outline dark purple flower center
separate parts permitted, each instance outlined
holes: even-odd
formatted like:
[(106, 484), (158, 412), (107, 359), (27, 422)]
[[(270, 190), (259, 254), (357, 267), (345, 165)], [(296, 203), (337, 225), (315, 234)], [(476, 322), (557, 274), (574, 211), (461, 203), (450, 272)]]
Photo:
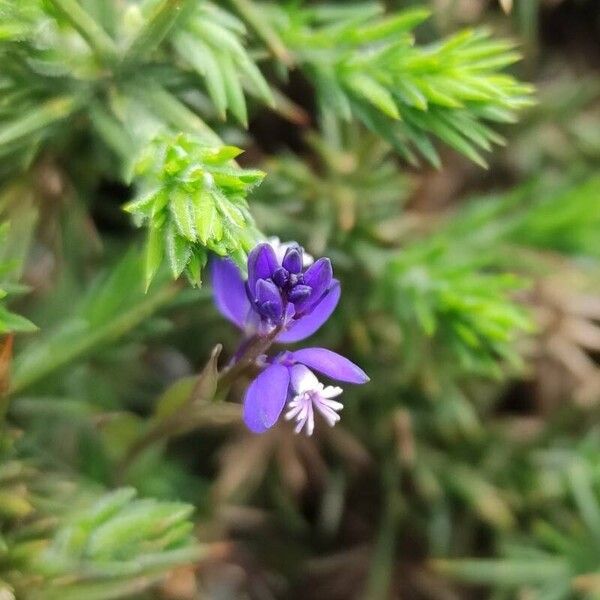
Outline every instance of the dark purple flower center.
[(301, 284), (296, 284), (288, 293), (288, 300), (295, 304), (305, 300), (312, 294), (313, 289), (309, 286)]
[(303, 272), (303, 250), (299, 245), (288, 248), (280, 264), (272, 247), (268, 244), (260, 244), (250, 254), (248, 262), (248, 278), (246, 290), (249, 299), (261, 318), (275, 324), (281, 321), (285, 314), (297, 319), (311, 311), (321, 299), (331, 284), (332, 278), (331, 262), (323, 257)]

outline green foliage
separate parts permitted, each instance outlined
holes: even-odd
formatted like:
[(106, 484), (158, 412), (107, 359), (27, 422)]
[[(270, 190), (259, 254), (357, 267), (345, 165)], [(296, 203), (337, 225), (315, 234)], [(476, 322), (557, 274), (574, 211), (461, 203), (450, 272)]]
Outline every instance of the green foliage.
[(476, 247), (465, 248), (463, 243), (458, 254), (455, 248), (433, 242), (417, 244), (390, 260), (381, 281), (380, 303), (388, 308), (401, 323), (407, 367), (420, 370), (425, 362), (451, 365), (451, 371), (457, 376), (467, 373), (500, 376), (501, 363), (505, 361), (515, 366), (520, 365), (520, 358), (514, 344), (518, 334), (532, 330), (532, 323), (524, 311), (514, 303), (513, 297), (517, 291), (523, 288), (524, 282), (511, 274), (489, 272), (476, 257)]
[[(280, 154), (265, 165), (269, 175), (255, 196), (254, 210), (262, 227), (275, 235), (293, 237), (299, 230), (314, 248), (331, 247), (341, 243), (352, 234), (371, 239), (383, 239), (398, 213), (398, 206), (410, 189), (410, 181), (404, 173), (398, 171), (392, 151), (386, 142), (356, 126), (341, 127), (330, 136), (312, 134), (305, 139), (315, 158), (315, 166), (308, 164), (300, 157), (291, 153)], [(296, 201), (288, 206), (284, 201), (291, 196)]]
[[(218, 5), (185, 0), (132, 3), (28, 0), (24, 3), (8, 0), (2, 3), (7, 25), (0, 39), (0, 57), (8, 66), (0, 93), (0, 155), (12, 157), (0, 167), (0, 177), (7, 177), (15, 169), (27, 169), (45, 150), (78, 157), (68, 168), (75, 178), (80, 166), (92, 161), (101, 174), (116, 165), (117, 176), (123, 178), (131, 171), (131, 161), (141, 150), (147, 152), (154, 138), (182, 131), (207, 153), (221, 156), (224, 143), (206, 121), (225, 120), (229, 112), (245, 127), (248, 121), (247, 93), (265, 105), (275, 106), (272, 91), (249, 49), (245, 22)], [(497, 72), (517, 58), (509, 44), (491, 41), (485, 34), (465, 33), (433, 46), (414, 47), (411, 32), (428, 14), (420, 9), (383, 17), (380, 6), (370, 4), (352, 9), (324, 7), (273, 10), (238, 1), (235, 6), (284, 65), (295, 64), (313, 78), (323, 110), (346, 120), (355, 115), (414, 163), (416, 149), (435, 165), (440, 161), (429, 139), (430, 132), (482, 164), (477, 148), (489, 149), (489, 142), (501, 140), (483, 122), (487, 120), (511, 121), (516, 110), (528, 103), (529, 88)], [(193, 210), (181, 192), (171, 190), (168, 211), (164, 194), (155, 202), (150, 198), (173, 174), (160, 173), (159, 163), (142, 173), (141, 194), (129, 208), (145, 218), (148, 229), (146, 282), (150, 282), (163, 256), (167, 254), (174, 278), (183, 272), (198, 286), (207, 249), (240, 260), (256, 235), (242, 195), (260, 178), (246, 173), (246, 184), (218, 182), (201, 203), (198, 187)], [(79, 155), (80, 147), (97, 147), (96, 151)], [(66, 121), (75, 125), (69, 135), (63, 134)], [(188, 226), (201, 211), (201, 225)], [(170, 144), (163, 136), (156, 149)], [(229, 168), (225, 159), (214, 167)], [(212, 101), (212, 111), (201, 87)]]
[(539, 186), (532, 190), (537, 200), (529, 210), (525, 211), (521, 220), (515, 224), (511, 238), (525, 245), (543, 249), (551, 249), (567, 255), (584, 255), (596, 257), (600, 256), (600, 242), (597, 235), (600, 225), (600, 208), (597, 201), (600, 194), (600, 178), (593, 176), (580, 181), (574, 181), (549, 189)]
[[(259, 200), (269, 203), (264, 216), (258, 211), (259, 220), (275, 231), (293, 231), (303, 227), (307, 239), (317, 248), (325, 245), (335, 248), (343, 259), (365, 267), (377, 277), (378, 284), (371, 298), (363, 303), (359, 313), (383, 309), (393, 316), (400, 328), (405, 359), (402, 366), (408, 375), (417, 373), (427, 366), (455, 377), (470, 374), (500, 376), (503, 363), (518, 367), (521, 363), (515, 343), (519, 336), (532, 331), (531, 317), (515, 303), (515, 297), (527, 287), (528, 269), (512, 272), (507, 250), (518, 254), (516, 248), (564, 249), (566, 231), (576, 236), (577, 226), (594, 231), (594, 221), (590, 219), (590, 211), (595, 211), (593, 181), (583, 184), (582, 190), (569, 186), (562, 192), (546, 197), (546, 187), (527, 185), (504, 197), (479, 198), (427, 231), (427, 238), (407, 219), (396, 218), (403, 196), (409, 193), (410, 185), (405, 176), (397, 172), (387, 144), (357, 128), (342, 129), (337, 145), (313, 136), (308, 142), (318, 158), (316, 169), (295, 157), (286, 155), (273, 163), (270, 176), (257, 195)], [(551, 213), (557, 224), (562, 224), (562, 233), (551, 240), (533, 242), (537, 224), (548, 237), (553, 233), (541, 217)], [(296, 200), (275, 224), (272, 219), (273, 202), (290, 196)], [(402, 246), (398, 252), (374, 250), (377, 245)], [(552, 245), (560, 238), (563, 247)], [(435, 365), (449, 365), (447, 370)], [(301, 214), (300, 225), (295, 224)]]
[(548, 181), (537, 177), (515, 188), (509, 193), (475, 197), (462, 208), (446, 226), (444, 237), (446, 242), (468, 236), (479, 248), (479, 258), (485, 255), (487, 259), (509, 264), (513, 257), (519, 254), (518, 248), (527, 248), (540, 251), (554, 251), (574, 257), (597, 257), (600, 250), (596, 233), (600, 222), (597, 198), (600, 191), (600, 180), (594, 175), (568, 174), (558, 183), (552, 179)]
[[(120, 172), (125, 173), (132, 155), (161, 129), (170, 128), (202, 135), (207, 143), (219, 145), (219, 138), (181, 97), (186, 94), (198, 100), (198, 84), (203, 81), (222, 119), (228, 107), (243, 123), (247, 121), (243, 85), (264, 102), (272, 103), (269, 87), (244, 48), (244, 26), (228, 12), (209, 3), (198, 3), (185, 0), (136, 3), (100, 2), (79, 3), (75, 0), (27, 0), (5, 0), (2, 5), (6, 25), (0, 38), (0, 57), (6, 66), (0, 98), (0, 156), (11, 156), (12, 163), (23, 169), (46, 147), (75, 148), (86, 130), (126, 166)], [(55, 135), (66, 119), (78, 125), (71, 136)], [(10, 174), (5, 165), (0, 172), (4, 176)], [(103, 16), (96, 22), (95, 14)]]
[[(26, 596), (37, 599), (128, 598), (133, 593), (140, 593), (156, 584), (172, 568), (197, 562), (207, 551), (194, 542), (192, 534), (193, 524), (190, 519), (194, 508), (187, 504), (136, 498), (135, 489), (123, 488), (100, 495), (80, 482), (75, 489), (72, 482), (64, 481), (58, 486), (56, 477), (47, 479), (25, 462), (14, 460), (4, 464), (1, 475), (4, 483), (11, 486), (14, 495), (12, 517), (27, 518), (29, 526), (21, 530), (3, 523), (8, 546), (2, 554), (2, 575), (7, 570), (15, 586), (2, 588), (9, 598)], [(68, 506), (54, 506), (43, 499), (43, 495), (51, 492), (57, 500), (61, 498)], [(66, 488), (76, 496), (65, 497)], [(22, 511), (16, 515), (17, 501)], [(2, 517), (6, 519), (6, 511), (2, 511)], [(23, 494), (25, 484), (28, 490)]]
[[(189, 563), (201, 557), (201, 549), (193, 544), (191, 533), (193, 526), (189, 518), (194, 509), (190, 505), (146, 499), (135, 499), (136, 492), (129, 487), (113, 491), (94, 501), (92, 505), (69, 517), (56, 532), (51, 543), (39, 558), (39, 569), (56, 583), (50, 585), (56, 588), (52, 593), (42, 597), (60, 597), (61, 588), (68, 590), (68, 597), (75, 597), (80, 585), (79, 593), (86, 596), (103, 580), (117, 582), (126, 578), (152, 575), (179, 564)], [(81, 583), (61, 585), (60, 577), (73, 572), (81, 574)]]
[(4, 303), (9, 292), (16, 293), (26, 291), (26, 289), (16, 284), (6, 280), (15, 269), (16, 265), (6, 260), (9, 223), (4, 223), (0, 225), (0, 334), (19, 332), (31, 332), (37, 329), (35, 325), (25, 318), (8, 310)]
[[(0, 597), (38, 600), (297, 597), (340, 599), (536, 598), (543, 600), (598, 597), (600, 498), (598, 441), (592, 434), (598, 417), (600, 328), (599, 276), (598, 77), (578, 62), (576, 75), (562, 71), (581, 40), (568, 20), (568, 47), (552, 32), (553, 46), (533, 52), (534, 35), (509, 43), (489, 31), (511, 32), (511, 18), (482, 0), (430, 12), (412, 2), (285, 2), (165, 0), (0, 0), (0, 289), (0, 295), (29, 292), (16, 308), (41, 329), (0, 345)], [(232, 257), (242, 268), (249, 249), (266, 234), (299, 241), (313, 256), (330, 256), (344, 295), (327, 325), (307, 343), (342, 352), (366, 369), (370, 384), (344, 388), (342, 422), (333, 429), (318, 426), (312, 439), (295, 436), (284, 422), (263, 436), (248, 436), (241, 427), (241, 401), (250, 372), (227, 379), (239, 338), (212, 307), (209, 287), (197, 291), (210, 254)], [(0, 298), (0, 333), (31, 329), (30, 322), (9, 312)], [(532, 25), (535, 2), (514, 2), (513, 14)], [(543, 82), (537, 107), (518, 75)], [(503, 136), (487, 174), (474, 167)], [(545, 22), (563, 10), (544, 3)], [(144, 252), (132, 224), (142, 228)]]
[(482, 166), (486, 164), (479, 151), (490, 150), (493, 143), (503, 143), (503, 139), (485, 123), (514, 123), (516, 111), (531, 104), (530, 95), (533, 89), (498, 71), (519, 59), (512, 43), (490, 39), (489, 32), (466, 30), (437, 43), (421, 46), (415, 45), (412, 30), (429, 16), (427, 11), (415, 9), (386, 16), (378, 4), (364, 3), (356, 8), (340, 7), (293, 8), (279, 11), (275, 18), (284, 39), (313, 79), (323, 108), (348, 121), (353, 116), (391, 144), (411, 163), (417, 163), (417, 153), (423, 155), (432, 165), (440, 166), (440, 159), (430, 139), (432, 134)]
[[(466, 559), (451, 561), (436, 561), (436, 568), (458, 579), (479, 584), (486, 583), (509, 593), (526, 589), (543, 599), (566, 600), (574, 598), (595, 598), (600, 591), (598, 549), (600, 545), (600, 492), (597, 479), (597, 463), (598, 437), (589, 440), (575, 453), (556, 450), (563, 455), (557, 464), (552, 464), (553, 476), (559, 478), (568, 498), (573, 504), (566, 514), (556, 512), (548, 517), (536, 520), (525, 535), (508, 537), (501, 550), (503, 557), (498, 559)], [(592, 449), (591, 460), (586, 455)]]
[(173, 138), (159, 138), (149, 145), (135, 167), (135, 174), (144, 180), (141, 196), (126, 205), (124, 209), (135, 215), (139, 222), (148, 224), (145, 277), (147, 288), (159, 268), (163, 256), (167, 256), (173, 277), (178, 277), (184, 270), (191, 284), (200, 286), (202, 270), (206, 263), (208, 251), (234, 258), (243, 269), (247, 251), (254, 246), (259, 235), (255, 229), (246, 200), (246, 194), (263, 180), (264, 173), (258, 170), (240, 169), (232, 161), (243, 151), (227, 145), (219, 148), (206, 147), (199, 139), (181, 134)]
[(268, 84), (242, 43), (246, 30), (244, 23), (221, 8), (209, 2), (198, 3), (194, 11), (186, 21), (185, 26), (174, 36), (173, 45), (180, 58), (205, 79), (208, 92), (220, 118), (225, 121), (228, 110), (232, 113), (241, 125), (247, 126), (248, 122), (247, 108), (244, 94), (246, 90), (266, 104), (273, 105), (274, 101)]
[(33, 384), (59, 369), (71, 365), (94, 350), (121, 338), (147, 320), (156, 311), (162, 307), (174, 297), (176, 289), (162, 278), (161, 284), (156, 286), (148, 294), (144, 294), (143, 283), (144, 262), (139, 253), (129, 252), (108, 273), (100, 274), (89, 286), (86, 294), (62, 315), (63, 319), (53, 328), (49, 328), (39, 337), (31, 341), (31, 346), (15, 362), (12, 386), (13, 391), (18, 391)]

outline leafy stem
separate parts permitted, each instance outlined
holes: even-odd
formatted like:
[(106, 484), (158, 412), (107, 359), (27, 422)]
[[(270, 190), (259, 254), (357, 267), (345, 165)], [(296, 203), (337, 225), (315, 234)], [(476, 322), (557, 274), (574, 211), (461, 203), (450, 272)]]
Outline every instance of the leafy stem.
[(282, 330), (282, 326), (278, 326), (267, 336), (254, 336), (249, 340), (240, 356), (235, 362), (218, 372), (216, 367), (218, 358), (223, 347), (219, 344), (214, 348), (209, 359), (201, 373), (197, 377), (195, 383), (183, 405), (165, 418), (158, 421), (141, 435), (131, 446), (116, 468), (118, 483), (122, 482), (133, 464), (145, 451), (156, 443), (162, 442), (191, 431), (196, 428), (201, 420), (198, 408), (215, 399), (225, 397), (232, 383), (245, 374), (256, 364), (256, 360), (268, 350)]

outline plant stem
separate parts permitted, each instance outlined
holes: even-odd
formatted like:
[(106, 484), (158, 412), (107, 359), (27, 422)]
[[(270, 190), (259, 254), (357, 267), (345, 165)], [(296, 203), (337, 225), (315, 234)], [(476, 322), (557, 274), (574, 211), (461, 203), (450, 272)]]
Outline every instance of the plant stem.
[(268, 336), (262, 337), (257, 336), (249, 343), (239, 359), (232, 365), (224, 369), (219, 375), (219, 381), (217, 389), (217, 394), (225, 389), (248, 368), (253, 365), (257, 358), (268, 350), (283, 328), (281, 326), (274, 329)]
[[(198, 377), (197, 381), (188, 398), (179, 410), (156, 424), (144, 433), (129, 449), (117, 467), (118, 483), (122, 482), (126, 474), (139, 456), (155, 443), (166, 441), (171, 438), (193, 430), (197, 424), (193, 412), (198, 403), (208, 401), (199, 392), (203, 382), (204, 371)], [(216, 387), (213, 394), (213, 398), (224, 396), (233, 382), (255, 364), (256, 359), (267, 351), (283, 328), (279, 326), (268, 335), (263, 337), (254, 336), (245, 347), (239, 359), (231, 365), (225, 368), (218, 374)], [(220, 351), (220, 345), (218, 347), (216, 357)], [(215, 350), (211, 359), (215, 359)]]

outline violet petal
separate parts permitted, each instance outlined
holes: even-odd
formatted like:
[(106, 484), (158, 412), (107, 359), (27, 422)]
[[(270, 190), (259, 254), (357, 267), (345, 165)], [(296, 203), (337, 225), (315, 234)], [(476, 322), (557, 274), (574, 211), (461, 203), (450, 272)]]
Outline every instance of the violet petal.
[(275, 271), (279, 266), (274, 250), (270, 244), (266, 243), (261, 243), (254, 248), (248, 255), (248, 284), (251, 291), (255, 290), (256, 283), (258, 279), (268, 279), (272, 277)]
[(333, 274), (331, 262), (328, 258), (321, 258), (314, 263), (304, 274), (303, 283), (313, 289), (311, 294), (299, 303), (295, 304), (298, 312), (307, 312), (318, 302), (329, 287), (331, 283)]
[(312, 288), (306, 285), (298, 284), (292, 288), (288, 295), (289, 301), (295, 304), (300, 303), (310, 296), (311, 296), (312, 292)]
[(236, 265), (229, 259), (223, 259), (219, 258), (213, 260), (211, 264), (211, 276), (215, 302), (216, 306), (223, 316), (241, 328), (243, 328), (247, 316), (250, 309), (250, 304), (246, 295), (245, 286), (241, 273)]
[(288, 271), (282, 267), (277, 268), (272, 277), (273, 282), (279, 287), (282, 288), (288, 283), (290, 277)]
[(328, 258), (323, 257), (316, 261), (313, 265), (308, 268), (304, 274), (304, 283), (312, 288), (318, 296), (323, 294), (331, 284), (333, 273), (331, 262)]
[(284, 331), (278, 336), (277, 341), (284, 343), (290, 343), (299, 341), (308, 337), (317, 331), (327, 320), (331, 315), (336, 307), (340, 297), (341, 291), (340, 285), (337, 280), (333, 280), (332, 286), (325, 294), (310, 314), (301, 317), (292, 323), (288, 330)]
[(243, 416), (246, 424), (250, 430), (256, 433), (262, 433), (274, 425), (277, 421), (287, 400), (290, 377), (288, 368), (278, 364), (273, 364), (260, 373), (250, 384), (245, 394)]
[(368, 382), (369, 378), (363, 370), (355, 364), (346, 358), (334, 352), (324, 348), (304, 348), (292, 353), (292, 360), (305, 365), (321, 373), (334, 380), (357, 384), (362, 384)]
[(282, 262), (282, 266), (291, 273), (300, 273), (302, 270), (303, 262), (301, 249), (297, 247), (289, 247), (286, 252)]
[(259, 311), (265, 316), (270, 318), (275, 321), (281, 318), (283, 311), (283, 305), (280, 292), (275, 284), (271, 281), (267, 281), (263, 279), (259, 279), (256, 284), (255, 295)]

